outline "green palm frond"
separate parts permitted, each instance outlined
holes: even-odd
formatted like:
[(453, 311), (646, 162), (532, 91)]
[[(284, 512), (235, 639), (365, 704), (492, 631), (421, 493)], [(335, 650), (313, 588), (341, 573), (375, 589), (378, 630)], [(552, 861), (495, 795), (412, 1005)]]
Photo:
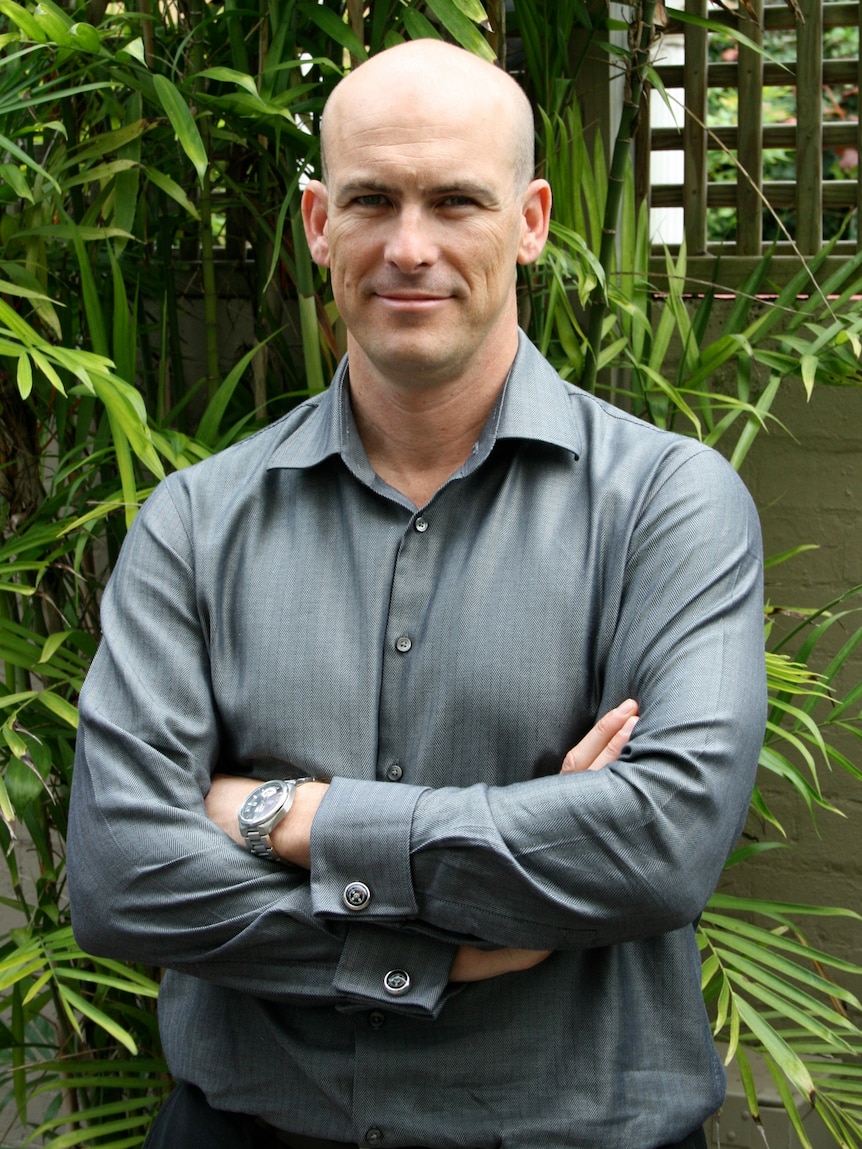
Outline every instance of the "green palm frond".
[[(838, 1146), (862, 1148), (862, 1005), (844, 982), (862, 975), (862, 967), (810, 945), (800, 921), (827, 918), (861, 920), (851, 909), (774, 902), (719, 893), (712, 897), (697, 929), (703, 960), (703, 994), (710, 1008), (716, 1039), (726, 1044), (728, 1061), (735, 1060), (752, 1114), (758, 1113), (757, 1089), (749, 1058), (761, 1056), (802, 1146), (811, 1149), (799, 1101), (814, 1106)], [(862, 737), (859, 684), (841, 687), (841, 673), (862, 643), (862, 628), (857, 624), (862, 588), (854, 587), (819, 611), (768, 610), (767, 637), (772, 647), (766, 655), (770, 713), (759, 765), (791, 786), (812, 815), (842, 813), (822, 795), (820, 774), (836, 765), (858, 779), (861, 772), (834, 743), (834, 735)], [(782, 845), (776, 842), (763, 841), (744, 844), (729, 860), (732, 865)], [(754, 814), (784, 834), (758, 786), (751, 805)], [(821, 657), (821, 646), (840, 631), (848, 634), (830, 659)], [(784, 623), (786, 633), (777, 637), (778, 623)]]
[[(94, 958), (81, 952), (68, 925), (49, 931), (18, 929), (0, 957), (0, 1006), (13, 1020), (14, 1055), (6, 1065), (0, 1060), (0, 1096), (6, 1087), (13, 1097), (22, 1124), (28, 1125), (28, 1108), (41, 1096), (53, 1097), (55, 1102), (30, 1137), (49, 1149), (85, 1144), (107, 1149), (121, 1149), (141, 1144), (152, 1113), (171, 1085), (163, 1058), (148, 1051), (159, 1050), (154, 1004), (159, 986), (149, 972), (112, 959)], [(73, 1112), (57, 1111), (57, 1099), (74, 1095), (78, 1102)], [(57, 1019), (52, 1027), (44, 1019), (53, 1015)]]
[(797, 920), (801, 917), (862, 918), (848, 909), (785, 904), (719, 894), (712, 898), (698, 926), (698, 941), (703, 958), (703, 993), (711, 1012), (715, 1040), (726, 1043), (727, 1061), (736, 1060), (753, 1113), (759, 1101), (747, 1061), (752, 1051), (763, 1057), (802, 1145), (809, 1146), (795, 1100), (797, 1096), (815, 1107), (833, 1134), (840, 1132), (838, 1143), (856, 1149), (862, 1144), (862, 1030), (854, 1019), (862, 1008), (857, 997), (831, 975), (862, 976), (862, 967), (811, 946)]

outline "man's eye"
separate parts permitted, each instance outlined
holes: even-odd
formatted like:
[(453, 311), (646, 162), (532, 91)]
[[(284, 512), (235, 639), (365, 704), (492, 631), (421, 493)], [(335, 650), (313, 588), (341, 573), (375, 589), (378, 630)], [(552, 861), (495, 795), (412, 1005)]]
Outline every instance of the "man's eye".
[(468, 196), (464, 195), (452, 195), (445, 198), (442, 202), (442, 206), (447, 207), (468, 207), (475, 205), (475, 200)]
[(354, 199), (354, 203), (360, 206), (367, 207), (374, 207), (381, 206), (386, 202), (384, 196), (380, 194), (369, 194), (358, 196)]

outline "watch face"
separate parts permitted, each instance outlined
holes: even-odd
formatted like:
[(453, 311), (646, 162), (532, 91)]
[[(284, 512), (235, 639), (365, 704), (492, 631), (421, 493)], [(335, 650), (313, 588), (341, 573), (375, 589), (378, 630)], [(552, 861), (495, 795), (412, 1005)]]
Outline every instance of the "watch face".
[(284, 800), (285, 786), (282, 781), (276, 780), (262, 785), (250, 794), (241, 807), (240, 816), (244, 822), (255, 824), (263, 822), (281, 806)]

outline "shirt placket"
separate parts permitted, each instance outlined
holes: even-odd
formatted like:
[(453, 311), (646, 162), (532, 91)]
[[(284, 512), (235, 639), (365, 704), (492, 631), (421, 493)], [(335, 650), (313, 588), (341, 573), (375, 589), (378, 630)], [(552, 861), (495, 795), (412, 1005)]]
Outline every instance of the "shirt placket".
[[(412, 516), (401, 541), (393, 571), (388, 616), (384, 633), (379, 716), (379, 736), (376, 778), (393, 784), (416, 781), (416, 763), (411, 761), (416, 732), (411, 715), (415, 714), (415, 692), (422, 689), (423, 638), (436, 580), (435, 572), (441, 546), (444, 513), (433, 505)], [(403, 1070), (402, 1057), (392, 1030), (396, 1019), (384, 1008), (378, 1007), (354, 1015), (355, 1060), (352, 1122), (359, 1145), (372, 1149), (385, 1146), (396, 1134), (398, 1083)], [(394, 1002), (398, 1000), (401, 970), (393, 970), (388, 977)]]
[(416, 775), (416, 763), (410, 761), (410, 748), (416, 733), (412, 715), (417, 713), (417, 700), (422, 694), (422, 677), (429, 672), (423, 647), (423, 639), (436, 583), (436, 573), (444, 527), (443, 498), (429, 507), (413, 515), (402, 539), (394, 565), (382, 660), (377, 768), (377, 779), (393, 783), (422, 781)]

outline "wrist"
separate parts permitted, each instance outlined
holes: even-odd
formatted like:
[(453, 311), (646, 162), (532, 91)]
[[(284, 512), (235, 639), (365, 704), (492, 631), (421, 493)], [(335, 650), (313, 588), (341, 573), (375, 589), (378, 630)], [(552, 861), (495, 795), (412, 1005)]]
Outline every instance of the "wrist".
[(312, 780), (296, 788), (292, 805), (286, 815), (273, 829), (269, 835), (275, 852), (280, 860), (311, 870), (311, 830), (315, 815), (328, 790), (328, 784), (316, 780)]

